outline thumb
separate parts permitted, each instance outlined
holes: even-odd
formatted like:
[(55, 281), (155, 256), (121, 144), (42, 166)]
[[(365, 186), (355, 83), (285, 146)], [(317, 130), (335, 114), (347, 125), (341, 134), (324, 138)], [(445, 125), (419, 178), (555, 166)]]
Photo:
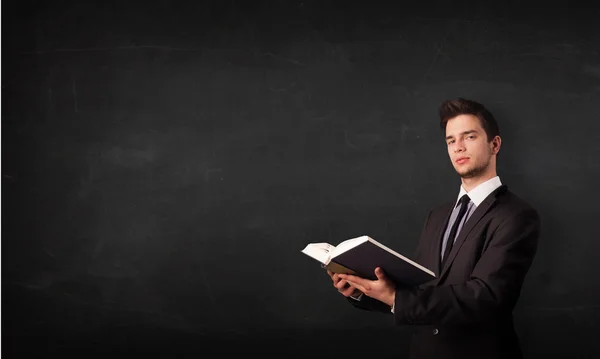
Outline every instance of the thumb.
[(378, 266), (375, 270), (375, 274), (378, 279), (385, 279), (386, 277), (383, 270), (379, 267)]

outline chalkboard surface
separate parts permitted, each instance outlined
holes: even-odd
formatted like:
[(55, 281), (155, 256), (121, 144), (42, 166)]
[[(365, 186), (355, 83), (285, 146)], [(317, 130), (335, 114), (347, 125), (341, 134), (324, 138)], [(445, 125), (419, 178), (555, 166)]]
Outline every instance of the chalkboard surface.
[(483, 102), (498, 119), (503, 140), (498, 172), (503, 182), (537, 208), (543, 221), (539, 252), (526, 281), (515, 316), (523, 350), (531, 357), (600, 355), (597, 337), (600, 314), (598, 204), (600, 200), (600, 34), (597, 8), (539, 7), (436, 2), (402, 5), (393, 2), (299, 1), (128, 2), (8, 1), (2, 7), (2, 261), (3, 349), (9, 357), (23, 357), (30, 353), (125, 353), (138, 352), (196, 355), (211, 350), (278, 353), (272, 344), (282, 342), (294, 353), (320, 351), (351, 355), (376, 340), (381, 357), (392, 357), (407, 350), (410, 327), (393, 327), (390, 317), (356, 310), (346, 304), (321, 268), (299, 251), (309, 242), (336, 242), (366, 234), (403, 253), (412, 253), (428, 209), (458, 194), (460, 183), (449, 162), (436, 111), (442, 100), (461, 96)]

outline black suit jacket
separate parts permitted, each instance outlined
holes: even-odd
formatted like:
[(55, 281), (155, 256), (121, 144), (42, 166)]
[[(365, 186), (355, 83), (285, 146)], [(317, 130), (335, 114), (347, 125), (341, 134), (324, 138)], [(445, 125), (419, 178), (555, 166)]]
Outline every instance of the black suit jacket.
[[(440, 262), (442, 238), (455, 202), (450, 202), (430, 211), (423, 228), (414, 258), (417, 262), (433, 270), (437, 278), (431, 282), (416, 288), (397, 288), (393, 319), (397, 325), (416, 325), (410, 348), (410, 358), (480, 358), (521, 358), (521, 352), (513, 324), (512, 311), (519, 297), (523, 282), (535, 256), (540, 229), (540, 219), (537, 211), (502, 185), (488, 196), (476, 209), (461, 230), (444, 266)], [(364, 295), (361, 301), (349, 300), (353, 304), (363, 309), (384, 311), (390, 314), (390, 307)]]

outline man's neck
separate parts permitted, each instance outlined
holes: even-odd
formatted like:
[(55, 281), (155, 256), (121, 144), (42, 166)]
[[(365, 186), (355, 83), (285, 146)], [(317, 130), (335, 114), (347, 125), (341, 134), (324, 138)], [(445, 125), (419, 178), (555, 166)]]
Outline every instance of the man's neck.
[(462, 186), (467, 192), (468, 192), (475, 188), (482, 183), (483, 183), (497, 176), (496, 171), (494, 171), (477, 177), (469, 178), (461, 178)]

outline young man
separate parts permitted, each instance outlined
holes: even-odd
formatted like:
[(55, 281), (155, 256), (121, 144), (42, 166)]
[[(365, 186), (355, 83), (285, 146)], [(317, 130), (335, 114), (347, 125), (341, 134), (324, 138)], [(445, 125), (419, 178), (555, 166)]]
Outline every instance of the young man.
[(540, 229), (540, 221), (537, 211), (502, 184), (496, 172), (496, 163), (501, 144), (498, 126), (492, 114), (482, 105), (476, 102), (460, 98), (444, 102), (440, 107), (441, 128), (444, 132), (450, 159), (462, 182), (457, 199), (431, 210), (428, 214), (413, 259), (437, 273), (434, 281), (415, 288), (395, 286), (378, 267), (375, 273), (378, 279), (373, 281), (350, 275), (339, 275), (328, 272), (336, 288), (353, 304), (362, 309), (391, 312), (396, 325), (416, 325), (410, 348), (411, 358), (479, 358), (521, 358), (521, 352), (513, 324), (512, 312), (520, 294), (522, 284), (535, 256)]

